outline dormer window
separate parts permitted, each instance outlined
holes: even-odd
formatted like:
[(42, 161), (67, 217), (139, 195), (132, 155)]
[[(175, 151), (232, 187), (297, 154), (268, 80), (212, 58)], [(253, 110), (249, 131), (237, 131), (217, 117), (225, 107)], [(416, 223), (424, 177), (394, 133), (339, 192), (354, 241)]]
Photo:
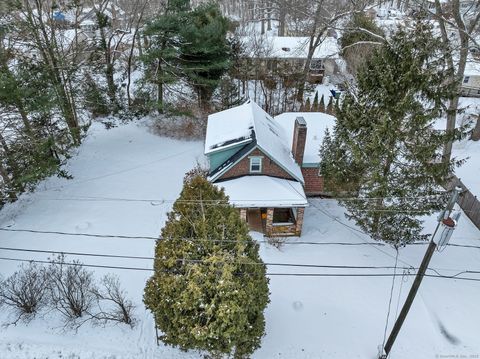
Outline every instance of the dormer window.
[(255, 157), (250, 157), (250, 173), (261, 173), (262, 171), (262, 157), (257, 156)]

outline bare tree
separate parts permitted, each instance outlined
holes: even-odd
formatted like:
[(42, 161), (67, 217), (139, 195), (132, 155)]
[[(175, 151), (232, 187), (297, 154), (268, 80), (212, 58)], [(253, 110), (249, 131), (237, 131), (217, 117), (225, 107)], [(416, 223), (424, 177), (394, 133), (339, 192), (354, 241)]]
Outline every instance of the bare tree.
[[(476, 1), (471, 5), (472, 9), (463, 10), (459, 0), (451, 0), (449, 8), (443, 7), (439, 0), (435, 0), (435, 12), (433, 16), (438, 22), (440, 28), (442, 40), (446, 47), (446, 51), (449, 70), (449, 80), (457, 84), (458, 90), (449, 100), (447, 115), (447, 123), (446, 128), (447, 132), (454, 133), (456, 126), (456, 120), (459, 107), (459, 102), (462, 82), (464, 77), (465, 70), (470, 46), (473, 42), (478, 47), (478, 43), (473, 35), (478, 31), (480, 20), (480, 1)], [(453, 139), (446, 143), (443, 152), (443, 158), (444, 162), (449, 162), (452, 154)], [(454, 37), (450, 36), (452, 30), (457, 34)], [(468, 13), (473, 9), (477, 9), (477, 12)]]
[[(139, 38), (139, 31), (140, 31), (145, 17), (145, 13), (147, 8), (148, 2), (147, 0), (136, 0), (132, 9), (131, 10), (133, 33), (131, 42), (127, 62), (127, 84), (126, 89), (128, 105), (130, 108), (132, 104), (131, 91), (131, 81), (132, 67), (134, 60), (134, 55), (136, 43)], [(141, 48), (139, 42), (139, 54)]]
[(337, 26), (338, 22), (350, 16), (356, 12), (363, 11), (367, 1), (358, 0), (346, 1), (322, 0), (316, 0), (313, 7), (313, 11), (309, 9), (305, 9), (305, 14), (309, 15), (306, 23), (306, 32), (309, 38), (307, 58), (305, 62), (301, 79), (297, 94), (297, 101), (302, 104), (305, 88), (305, 84), (315, 52), (322, 42), (327, 36), (329, 30)]
[(126, 299), (126, 292), (121, 288), (119, 278), (114, 275), (107, 275), (102, 278), (100, 288), (94, 288), (93, 292), (97, 300), (99, 311), (98, 313), (92, 315), (94, 320), (102, 324), (109, 322), (125, 323), (132, 327), (134, 326), (135, 320), (133, 317), (133, 312), (135, 307), (129, 299)]
[(92, 272), (87, 271), (79, 261), (65, 262), (65, 256), (61, 255), (52, 260), (47, 272), (50, 297), (50, 306), (54, 309), (58, 310), (64, 317), (67, 323), (71, 325), (76, 325), (77, 318), (88, 317), (82, 323), (90, 318), (91, 311), (96, 302), (96, 298), (94, 294), (96, 290), (93, 278)]
[(0, 304), (13, 308), (16, 314), (16, 319), (10, 324), (15, 324), (20, 320), (24, 320), (29, 321), (40, 311), (47, 301), (47, 279), (44, 268), (39, 266), (34, 263), (30, 263), (27, 265), (22, 265), (20, 269), (0, 284)]

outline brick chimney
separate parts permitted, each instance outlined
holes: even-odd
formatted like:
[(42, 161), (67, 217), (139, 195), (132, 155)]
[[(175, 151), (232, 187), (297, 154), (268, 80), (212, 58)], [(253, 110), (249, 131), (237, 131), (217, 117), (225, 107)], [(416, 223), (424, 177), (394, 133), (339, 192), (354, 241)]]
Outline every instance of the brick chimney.
[(296, 163), (302, 166), (304, 155), (306, 141), (307, 131), (307, 125), (305, 119), (302, 117), (297, 117), (295, 121), (293, 136), (292, 153)]

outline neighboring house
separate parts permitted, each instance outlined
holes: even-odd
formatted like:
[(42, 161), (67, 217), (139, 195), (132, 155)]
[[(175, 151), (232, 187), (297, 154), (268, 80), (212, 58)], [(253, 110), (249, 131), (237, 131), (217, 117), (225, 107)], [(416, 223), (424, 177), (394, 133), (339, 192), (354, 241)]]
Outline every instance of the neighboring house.
[(480, 97), (480, 62), (468, 62), (464, 74), (464, 76), (461, 88), (461, 95), (469, 97)]
[[(244, 47), (243, 61), (246, 63), (246, 67), (251, 69), (249, 73), (239, 75), (248, 79), (254, 79), (268, 77), (273, 78), (285, 76), (285, 74), (294, 75), (302, 72), (308, 57), (310, 37), (287, 37), (269, 36), (268, 35), (257, 37), (242, 37), (241, 41)], [(312, 83), (322, 83), (324, 77), (333, 75), (336, 71), (338, 66), (336, 62), (339, 58), (339, 50), (337, 39), (333, 37), (326, 37), (314, 52), (311, 63), (307, 80)]]
[[(318, 152), (325, 128), (334, 126), (335, 117), (319, 113), (285, 113), (274, 119), (251, 100), (244, 104), (209, 116), (205, 145), (205, 153), (210, 163), (209, 180), (225, 190), (231, 204), (239, 209), (241, 217), (246, 220), (251, 228), (262, 232), (269, 236), (300, 236), (303, 223), (304, 208), (308, 206), (307, 195), (319, 195), (323, 193), (323, 181), (318, 172)], [(307, 128), (311, 123), (314, 131), (307, 133)]]
[[(436, 0), (417, 0), (410, 3), (410, 6), (413, 10), (415, 12), (424, 14), (427, 18), (432, 18), (432, 16), (436, 14)], [(459, 0), (460, 12), (464, 18), (468, 19), (476, 16), (480, 5), (477, 0)], [(448, 0), (440, 0), (440, 5), (443, 11), (448, 14), (452, 11), (452, 2)]]

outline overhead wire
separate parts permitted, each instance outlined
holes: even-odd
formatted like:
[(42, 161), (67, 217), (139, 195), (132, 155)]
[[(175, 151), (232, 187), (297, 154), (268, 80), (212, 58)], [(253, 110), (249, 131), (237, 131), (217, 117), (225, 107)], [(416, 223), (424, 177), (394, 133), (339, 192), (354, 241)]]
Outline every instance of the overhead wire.
[[(20, 232), (39, 234), (48, 234), (68, 236), (90, 237), (101, 238), (138, 239), (157, 240), (161, 240), (164, 239), (160, 236), (157, 237), (144, 235), (130, 235), (108, 234), (102, 234), (78, 232), (72, 232), (45, 230), (39, 230), (20, 228), (0, 228), (0, 231), (7, 232)], [(282, 242), (282, 245), (321, 245), (358, 246), (376, 246), (381, 247), (388, 246), (388, 244), (381, 242), (354, 242), (356, 243), (348, 242), (319, 242), (295, 240), (291, 241)], [(197, 238), (191, 237), (189, 238), (177, 238), (182, 240), (194, 241), (231, 242), (237, 242), (237, 240), (202, 238)], [(449, 243), (447, 246), (480, 249), (480, 246), (466, 245)], [(410, 243), (407, 245), (426, 245), (429, 243), (425, 241), (426, 242), (416, 242)], [(255, 243), (271, 243), (267, 240), (259, 240), (255, 239)], [(347, 226), (351, 229), (354, 229), (354, 227)], [(367, 234), (358, 230), (361, 233), (367, 235)], [(342, 222), (338, 222), (345, 225), (347, 225)]]
[[(279, 276), (314, 277), (391, 277), (394, 275), (390, 273), (293, 273), (277, 272), (271, 273), (267, 272), (266, 276)], [(108, 265), (75, 263), (71, 262), (55, 261), (56, 264), (75, 266), (80, 265), (84, 267), (111, 269), (119, 269), (124, 270), (143, 271), (154, 272), (153, 268), (130, 267), (122, 266), (114, 266)], [(449, 279), (471, 281), (480, 282), (480, 278), (474, 278), (466, 277), (425, 274), (425, 277)], [(0, 257), (0, 260), (29, 263), (52, 264), (52, 261), (34, 260), (6, 257)], [(395, 274), (395, 276), (400, 276), (400, 274)]]

